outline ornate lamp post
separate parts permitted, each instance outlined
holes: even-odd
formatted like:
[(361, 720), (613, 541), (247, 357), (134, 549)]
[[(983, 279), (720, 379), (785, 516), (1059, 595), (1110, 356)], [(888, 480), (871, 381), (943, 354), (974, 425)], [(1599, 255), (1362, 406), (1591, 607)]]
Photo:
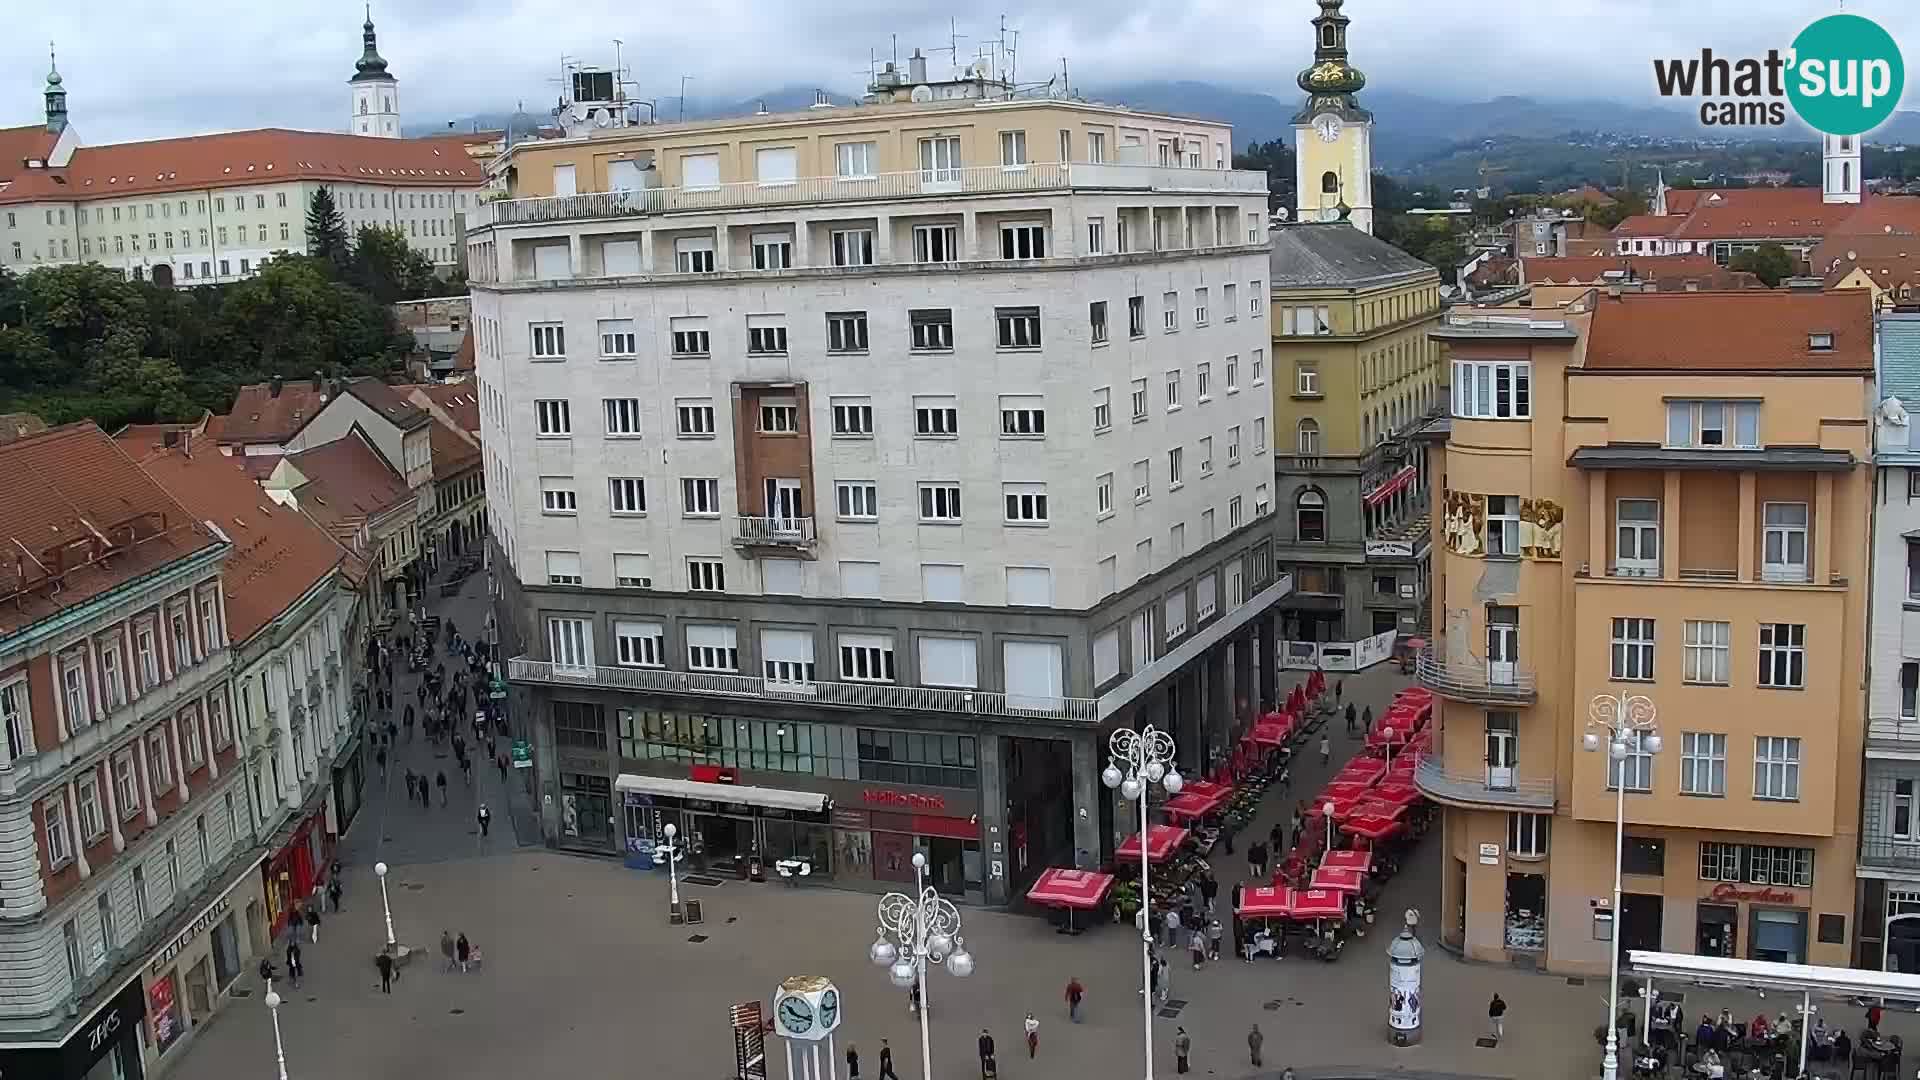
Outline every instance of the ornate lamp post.
[(1620, 941), (1625, 794), (1627, 786), (1626, 759), (1638, 749), (1652, 755), (1661, 749), (1661, 738), (1655, 728), (1657, 709), (1650, 697), (1625, 693), (1596, 695), (1591, 699), (1583, 746), (1590, 753), (1606, 748), (1610, 778), (1616, 764), (1621, 770), (1616, 787), (1615, 851), (1611, 915), (1613, 928), (1610, 963), (1609, 1008), (1602, 1080), (1617, 1080), (1619, 1061), (1618, 1032)]
[(1390, 770), (1392, 762), (1392, 748), (1395, 729), (1391, 726), (1387, 726), (1382, 729), (1382, 735), (1384, 740), (1385, 758), (1386, 767)]
[(676, 842), (678, 831), (676, 824), (668, 823), (663, 828), (665, 843), (655, 848), (654, 855), (656, 861), (665, 861), (668, 865), (670, 881), (670, 921), (680, 914), (680, 900), (677, 889), (677, 863), (682, 859), (682, 853)]
[(390, 867), (383, 861), (376, 863), (374, 868), (376, 875), (380, 882), (385, 919), (386, 943), (389, 952), (392, 952), (396, 944), (396, 939), (386, 880)]
[(1326, 848), (1328, 852), (1333, 851), (1336, 805), (1332, 800), (1326, 800), (1321, 807), (1324, 822), (1326, 830)]
[(1150, 725), (1140, 731), (1118, 728), (1110, 735), (1110, 765), (1102, 772), (1102, 782), (1137, 804), (1141, 853), (1141, 907), (1138, 920), (1142, 939), (1144, 1067), (1145, 1080), (1154, 1080), (1152, 1020), (1155, 1006), (1151, 990), (1152, 950), (1153, 943), (1150, 914), (1150, 844), (1147, 795), (1152, 784), (1158, 783), (1170, 794), (1178, 794), (1185, 782), (1172, 764), (1177, 752), (1172, 736)]
[(944, 964), (956, 977), (969, 977), (975, 969), (975, 958), (965, 950), (960, 931), (960, 916), (954, 905), (925, 883), (926, 855), (916, 851), (911, 859), (916, 875), (916, 894), (911, 896), (896, 892), (883, 895), (877, 908), (879, 926), (877, 938), (868, 954), (874, 965), (887, 969), (892, 983), (903, 990), (918, 987), (918, 1008), (923, 1066), (922, 1077), (933, 1077), (928, 1030), (928, 996), (926, 978), (929, 963)]
[(281, 996), (269, 987), (263, 1001), (269, 1009), (275, 1039), (278, 1080), (288, 1080), (284, 1051), (278, 1017), (278, 1009), (282, 1002)]

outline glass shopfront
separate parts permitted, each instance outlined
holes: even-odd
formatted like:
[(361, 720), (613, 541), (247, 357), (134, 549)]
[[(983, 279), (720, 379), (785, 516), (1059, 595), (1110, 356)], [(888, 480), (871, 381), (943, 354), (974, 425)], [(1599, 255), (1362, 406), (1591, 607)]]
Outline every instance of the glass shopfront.
[(606, 845), (611, 842), (612, 787), (610, 779), (602, 775), (562, 772), (560, 776), (562, 833), (570, 843)]

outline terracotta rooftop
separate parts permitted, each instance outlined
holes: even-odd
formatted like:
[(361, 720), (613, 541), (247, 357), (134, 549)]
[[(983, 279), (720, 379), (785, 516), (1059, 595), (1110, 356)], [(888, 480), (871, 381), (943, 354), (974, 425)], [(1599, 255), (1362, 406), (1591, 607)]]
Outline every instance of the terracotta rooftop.
[(1706, 279), (1723, 269), (1709, 256), (1693, 254), (1656, 256), (1615, 254), (1598, 257), (1524, 257), (1522, 261), (1527, 283), (1596, 284), (1602, 282), (1609, 271), (1625, 271), (1634, 278), (1641, 280), (1683, 279), (1689, 277)]
[[(1734, 292), (1629, 293), (1613, 299), (1602, 294), (1593, 314), (1584, 366), (1587, 371), (1694, 371), (1810, 373), (1870, 373), (1873, 369), (1873, 324), (1870, 298), (1864, 290), (1821, 293), (1778, 290), (1753, 290)], [(1826, 348), (1815, 348), (1815, 334), (1831, 337)]]
[(480, 415), (477, 383), (470, 381), (453, 383), (426, 383), (394, 388), (408, 393), (423, 395), (451, 418), (459, 429), (477, 438), (480, 428)]
[[(16, 171), (13, 184), (0, 193), (0, 204), (51, 200), (82, 201), (289, 181), (312, 180), (418, 187), (478, 187), (485, 182), (484, 168), (466, 153), (463, 137), (440, 136), (416, 139), (378, 139), (339, 133), (268, 128), (77, 148), (65, 168)], [(12, 143), (0, 142), (0, 152)]]
[(191, 457), (177, 449), (161, 449), (141, 464), (147, 473), (198, 518), (211, 521), (234, 543), (221, 572), (230, 636), (236, 642), (244, 641), (285, 611), (346, 558), (348, 553), (326, 530), (298, 510), (274, 503), (234, 460), (210, 448)]
[(453, 366), (455, 371), (464, 372), (476, 371), (475, 346), (470, 328), (463, 336), (461, 343), (454, 356)]
[(292, 438), (319, 410), (331, 394), (324, 384), (309, 379), (295, 382), (284, 382), (276, 394), (271, 382), (242, 386), (229, 412), (221, 420), (215, 437), (223, 445), (269, 444), (280, 445)]
[(406, 400), (404, 392), (374, 377), (363, 377), (348, 382), (345, 386), (346, 391), (404, 432), (414, 430), (430, 421), (430, 414)]
[(0, 129), (0, 184), (4, 184), (25, 169), (27, 160), (45, 160), (52, 151), (59, 136), (46, 130), (44, 123), (26, 126)]
[(221, 544), (196, 517), (150, 478), (117, 444), (88, 420), (0, 445), (0, 474), (9, 478), (0, 487), (0, 543), (13, 554), (0, 561), (0, 633), (14, 632), (162, 567)]
[(479, 463), (481, 455), (480, 446), (436, 417), (432, 421), (431, 439), (432, 467), (435, 480), (446, 480), (467, 471)]
[(1822, 277), (1827, 287), (1832, 287), (1857, 267), (1865, 269), (1882, 288), (1915, 280), (1915, 272), (1920, 269), (1920, 236), (1895, 233), (1852, 236), (1830, 236), (1809, 254), (1809, 265), (1811, 272)]
[(360, 523), (413, 497), (403, 477), (394, 471), (357, 430), (337, 440), (285, 458), (307, 481), (294, 490), (301, 509), (340, 535), (342, 529), (349, 533)]
[(1670, 235), (1682, 225), (1685, 219), (1673, 215), (1663, 216), (1644, 214), (1626, 217), (1612, 231), (1613, 237), (1662, 237)]
[(207, 453), (216, 453), (215, 444), (205, 438), (205, 430), (213, 414), (204, 410), (197, 421), (180, 423), (129, 424), (114, 432), (112, 437), (137, 461), (144, 461), (146, 457), (186, 441), (191, 449), (205, 446)]
[(1776, 239), (1823, 236), (1859, 207), (1852, 204), (1826, 204), (1819, 188), (1750, 188), (1703, 191), (1678, 229), (1669, 234), (1678, 239), (1708, 240), (1725, 238)]
[(1706, 189), (1689, 188), (1691, 189), (1669, 189), (1665, 196), (1669, 215), (1683, 215), (1689, 212), (1700, 197), (1706, 193)]

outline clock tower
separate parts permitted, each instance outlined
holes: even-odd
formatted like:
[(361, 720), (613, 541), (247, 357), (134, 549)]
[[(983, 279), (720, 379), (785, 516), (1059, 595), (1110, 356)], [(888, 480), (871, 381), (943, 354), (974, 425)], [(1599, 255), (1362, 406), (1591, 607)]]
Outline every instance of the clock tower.
[(1349, 62), (1346, 37), (1349, 20), (1342, 12), (1342, 0), (1317, 0), (1321, 12), (1313, 21), (1316, 45), (1313, 64), (1298, 74), (1296, 82), (1307, 95), (1303, 108), (1293, 119), (1296, 137), (1296, 207), (1299, 221), (1348, 221), (1363, 232), (1372, 233), (1371, 162), (1372, 114), (1358, 105), (1355, 95), (1365, 84), (1365, 76)]

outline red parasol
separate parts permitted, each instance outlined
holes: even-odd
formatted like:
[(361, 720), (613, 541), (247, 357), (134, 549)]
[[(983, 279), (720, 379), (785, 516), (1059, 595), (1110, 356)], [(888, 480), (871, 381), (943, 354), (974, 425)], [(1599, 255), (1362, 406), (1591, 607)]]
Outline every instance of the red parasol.
[(1218, 793), (1211, 796), (1185, 791), (1166, 802), (1162, 807), (1169, 817), (1177, 820), (1196, 818), (1215, 811), (1226, 801), (1229, 793), (1228, 789), (1217, 789)]
[(1312, 876), (1310, 886), (1314, 889), (1323, 889), (1336, 892), (1359, 893), (1362, 888), (1363, 872), (1357, 870), (1328, 867), (1323, 864)]
[(1415, 704), (1431, 705), (1434, 699), (1433, 691), (1423, 687), (1407, 687), (1399, 691), (1395, 696), (1395, 703), (1405, 702)]
[(1372, 797), (1387, 804), (1403, 807), (1413, 805), (1423, 797), (1416, 786), (1404, 779), (1399, 778), (1395, 775), (1400, 770), (1390, 770), (1388, 779), (1372, 790)]
[(1182, 795), (1197, 795), (1205, 797), (1213, 797), (1217, 795), (1223, 798), (1232, 794), (1232, 784), (1199, 779), (1186, 781), (1182, 791)]
[(1352, 870), (1366, 872), (1371, 870), (1372, 862), (1372, 853), (1368, 851), (1345, 849), (1326, 852), (1321, 861), (1322, 869), (1330, 868)]
[(1356, 815), (1343, 822), (1340, 829), (1350, 834), (1371, 841), (1378, 841), (1393, 835), (1403, 827), (1400, 819), (1372, 815), (1364, 816)]
[(1255, 726), (1249, 734), (1248, 739), (1257, 745), (1268, 746), (1284, 746), (1291, 736), (1291, 723), (1283, 724), (1275, 722), (1264, 722)]
[(1370, 794), (1356, 801), (1351, 811), (1351, 816), (1361, 816), (1397, 819), (1405, 813), (1407, 807), (1382, 800)]
[(1292, 913), (1294, 891), (1288, 888), (1267, 886), (1242, 889), (1240, 914), (1244, 918), (1289, 917)]
[(1387, 768), (1386, 763), (1376, 758), (1358, 756), (1353, 758), (1332, 778), (1336, 781), (1350, 781), (1371, 785), (1381, 779)]
[[(1188, 835), (1188, 829), (1173, 826), (1156, 824), (1149, 827), (1149, 844), (1147, 855), (1151, 862), (1162, 862), (1169, 858)], [(1141, 855), (1140, 837), (1137, 832), (1128, 836), (1116, 851), (1116, 859), (1138, 862)]]
[(1050, 868), (1043, 872), (1028, 893), (1028, 900), (1040, 905), (1084, 910), (1098, 907), (1115, 880), (1112, 874), (1072, 869)]
[(1342, 894), (1328, 890), (1312, 888), (1295, 892), (1292, 904), (1292, 916), (1297, 919), (1339, 918), (1345, 915), (1345, 900)]
[(1360, 781), (1336, 779), (1328, 782), (1323, 788), (1320, 797), (1352, 801), (1366, 796), (1373, 790), (1371, 785)]

